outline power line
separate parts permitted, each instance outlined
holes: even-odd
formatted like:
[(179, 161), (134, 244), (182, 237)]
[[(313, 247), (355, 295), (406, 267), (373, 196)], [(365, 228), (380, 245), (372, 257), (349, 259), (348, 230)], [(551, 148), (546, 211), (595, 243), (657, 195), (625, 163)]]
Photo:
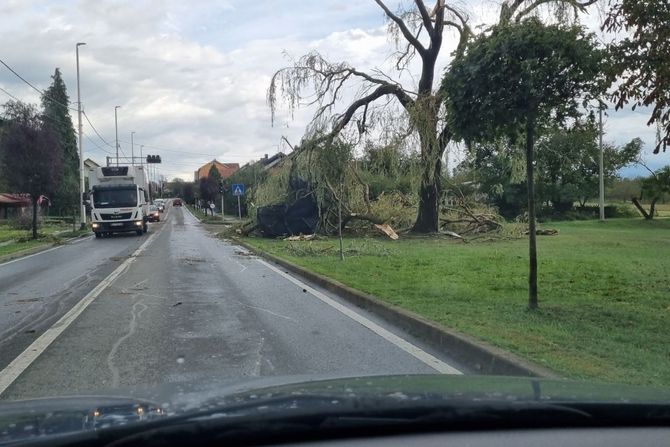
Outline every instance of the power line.
[[(151, 145), (143, 144), (135, 140), (135, 145), (140, 144), (147, 148), (154, 149), (162, 151), (185, 154), (188, 155), (197, 155), (209, 157), (217, 157), (217, 155), (209, 153), (197, 153), (184, 150), (170, 149), (165, 148)], [(129, 144), (129, 142), (120, 140), (118, 141), (124, 143)]]
[[(68, 122), (57, 119), (51, 116), (46, 115), (42, 113), (41, 112), (40, 117), (40, 118), (45, 119), (50, 122), (58, 124), (69, 125), (73, 127), (74, 129), (74, 125), (71, 120)], [(22, 103), (26, 103), (26, 102), (15, 96), (3, 88), (0, 87), (0, 90), (18, 102)]]
[(19, 74), (11, 67), (0, 58), (0, 62), (11, 72), (21, 80), (33, 89), (51, 101), (62, 106), (67, 108), (71, 110), (78, 111), (78, 109), (71, 107), (67, 104), (64, 104), (56, 100), (49, 96), (42, 90), (37, 87), (28, 81)]
[(92, 139), (90, 137), (87, 133), (83, 132), (83, 134), (88, 140), (93, 145), (97, 148), (106, 153), (112, 155), (112, 152), (106, 149), (98, 144)]
[(15, 96), (13, 95), (3, 88), (0, 87), (0, 91), (4, 92), (6, 94), (15, 100), (21, 102), (21, 100)]
[(106, 145), (113, 148), (113, 146), (104, 139), (93, 125), (88, 116), (83, 110), (82, 112), (82, 116), (83, 114), (86, 119), (86, 120), (91, 127), (94, 131), (95, 133), (105, 145)]

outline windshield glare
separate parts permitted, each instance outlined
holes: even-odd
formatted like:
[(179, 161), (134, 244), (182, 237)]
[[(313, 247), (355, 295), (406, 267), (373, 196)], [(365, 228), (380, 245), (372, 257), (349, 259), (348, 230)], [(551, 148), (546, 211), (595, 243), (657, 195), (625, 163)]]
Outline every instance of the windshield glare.
[(97, 208), (108, 208), (131, 207), (137, 206), (137, 189), (95, 189), (93, 193), (94, 205)]

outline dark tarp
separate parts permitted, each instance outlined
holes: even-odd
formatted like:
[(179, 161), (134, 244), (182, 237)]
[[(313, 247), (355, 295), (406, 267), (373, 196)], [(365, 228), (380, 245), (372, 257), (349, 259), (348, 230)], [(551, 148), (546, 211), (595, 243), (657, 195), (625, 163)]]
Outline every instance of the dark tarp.
[(312, 194), (297, 200), (297, 201), (291, 204), (283, 204), (260, 207), (257, 212), (257, 222), (258, 228), (264, 237), (274, 237), (287, 235), (314, 234), (317, 230), (319, 222), (319, 214), (317, 205)]

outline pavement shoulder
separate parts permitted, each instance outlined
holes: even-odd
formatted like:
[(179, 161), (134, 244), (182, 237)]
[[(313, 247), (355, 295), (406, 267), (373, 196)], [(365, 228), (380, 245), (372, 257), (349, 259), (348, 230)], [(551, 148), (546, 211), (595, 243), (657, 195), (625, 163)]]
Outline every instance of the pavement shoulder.
[(417, 314), (390, 304), (377, 297), (352, 288), (333, 279), (311, 271), (279, 257), (261, 250), (235, 236), (231, 240), (258, 255), (336, 294), (356, 306), (374, 313), (386, 321), (426, 343), (433, 348), (457, 360), (479, 374), (555, 378), (561, 378), (554, 371), (468, 335), (440, 325)]

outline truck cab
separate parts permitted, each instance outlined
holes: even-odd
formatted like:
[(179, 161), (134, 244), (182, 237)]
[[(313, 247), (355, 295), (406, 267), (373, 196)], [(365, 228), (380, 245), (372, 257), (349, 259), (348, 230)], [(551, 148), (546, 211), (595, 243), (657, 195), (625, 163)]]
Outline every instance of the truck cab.
[(92, 228), (97, 238), (119, 232), (136, 232), (139, 236), (147, 231), (149, 196), (148, 186), (143, 166), (109, 166), (98, 168), (90, 174), (89, 180), (91, 187), (90, 196)]

